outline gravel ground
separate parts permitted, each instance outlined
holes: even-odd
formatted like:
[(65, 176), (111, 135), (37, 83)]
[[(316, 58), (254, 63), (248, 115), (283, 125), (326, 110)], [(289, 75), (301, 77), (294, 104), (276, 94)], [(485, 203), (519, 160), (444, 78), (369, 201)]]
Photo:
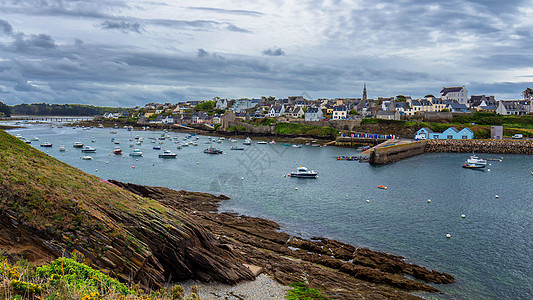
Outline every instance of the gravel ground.
[(203, 283), (191, 280), (177, 283), (183, 287), (186, 295), (190, 295), (192, 285), (199, 285), (199, 295), (202, 300), (219, 299), (231, 300), (254, 299), (264, 299), (281, 300), (285, 299), (286, 292), (290, 287), (282, 285), (277, 282), (265, 274), (261, 274), (253, 281), (244, 282), (233, 286), (216, 283)]

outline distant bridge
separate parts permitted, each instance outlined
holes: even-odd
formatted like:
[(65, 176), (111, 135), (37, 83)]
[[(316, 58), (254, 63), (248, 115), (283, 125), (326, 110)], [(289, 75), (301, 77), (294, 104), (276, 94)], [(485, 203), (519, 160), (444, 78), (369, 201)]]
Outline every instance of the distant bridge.
[(0, 120), (6, 121), (34, 121), (53, 122), (51, 121), (60, 122), (70, 122), (87, 121), (91, 121), (95, 118), (92, 116), (14, 116), (10, 117), (4, 117), (0, 118)]

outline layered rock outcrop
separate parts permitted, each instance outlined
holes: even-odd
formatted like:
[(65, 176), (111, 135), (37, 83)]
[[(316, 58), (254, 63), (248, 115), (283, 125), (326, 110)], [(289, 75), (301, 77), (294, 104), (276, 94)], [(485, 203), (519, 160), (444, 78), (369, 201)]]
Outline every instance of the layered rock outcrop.
[(159, 287), (169, 280), (199, 279), (205, 281), (214, 280), (230, 284), (255, 278), (250, 270), (235, 259), (235, 254), (201, 226), (176, 208), (167, 207), (157, 202), (133, 194), (97, 177), (84, 173), (34, 149), (4, 132), (0, 131), (0, 235), (0, 252), (13, 260), (22, 257), (35, 261), (51, 260), (59, 256), (69, 256), (74, 253), (85, 258), (87, 262), (125, 281), (134, 281), (150, 287)]

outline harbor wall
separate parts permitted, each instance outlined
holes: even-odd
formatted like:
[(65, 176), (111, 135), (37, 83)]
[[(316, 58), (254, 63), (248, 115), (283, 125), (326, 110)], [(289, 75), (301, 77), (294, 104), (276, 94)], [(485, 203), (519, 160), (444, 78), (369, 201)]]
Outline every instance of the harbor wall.
[(533, 154), (533, 140), (454, 140), (436, 140), (432, 139), (427, 141), (425, 152), (453, 152), (466, 153), (470, 152), (504, 154)]
[(370, 158), (369, 163), (374, 164), (387, 164), (391, 163), (410, 157), (424, 153), (426, 146), (427, 141), (425, 140), (423, 141), (417, 141), (412, 143), (395, 145), (390, 146), (380, 147), (374, 148), (370, 154)]

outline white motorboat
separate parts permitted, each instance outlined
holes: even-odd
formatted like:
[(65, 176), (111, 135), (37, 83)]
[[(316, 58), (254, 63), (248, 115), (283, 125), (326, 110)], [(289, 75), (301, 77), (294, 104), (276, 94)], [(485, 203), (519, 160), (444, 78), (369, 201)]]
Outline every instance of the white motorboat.
[(478, 157), (473, 154), (470, 158), (467, 159), (466, 164), (471, 165), (482, 166), (486, 166), (487, 162), (487, 161)]
[(92, 160), (93, 158), (91, 156), (88, 155), (80, 157), (82, 160)]
[(265, 141), (258, 141), (257, 144), (269, 144)]
[(89, 146), (85, 146), (81, 151), (81, 152), (88, 153), (92, 153), (96, 152), (96, 149), (93, 147)]
[(248, 137), (243, 141), (243, 145), (250, 145), (252, 144), (252, 140)]
[(39, 138), (35, 136), (36, 137), (34, 137), (30, 140), (35, 141), (39, 141)]
[(310, 170), (309, 171), (306, 167), (300, 166), (299, 166), (296, 172), (292, 172), (288, 175), (289, 177), (304, 178), (318, 178), (318, 174), (316, 171)]
[(143, 156), (143, 152), (139, 149), (133, 149), (133, 151), (128, 155), (133, 156)]
[(74, 148), (81, 148), (85, 145), (83, 143), (79, 142), (75, 142), (73, 145)]
[(290, 147), (295, 148), (301, 148), (301, 145), (295, 144), (294, 144)]
[(53, 144), (49, 142), (45, 142), (40, 145), (42, 147), (52, 147), (53, 145)]
[(161, 154), (159, 154), (159, 158), (176, 158), (177, 156), (177, 154), (172, 152), (169, 150), (163, 150), (165, 151)]

